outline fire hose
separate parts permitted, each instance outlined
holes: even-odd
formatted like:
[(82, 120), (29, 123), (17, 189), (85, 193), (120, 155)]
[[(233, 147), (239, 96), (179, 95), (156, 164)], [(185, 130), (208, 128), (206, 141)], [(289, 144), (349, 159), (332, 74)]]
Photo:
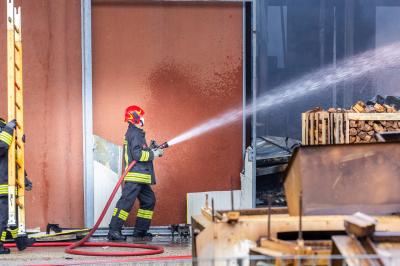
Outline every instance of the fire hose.
[[(93, 243), (87, 242), (94, 233), (97, 230), (113, 200), (124, 178), (131, 169), (136, 163), (136, 161), (132, 161), (126, 169), (119, 179), (110, 196), (100, 216), (96, 222), (94, 226), (90, 231), (84, 238), (77, 242), (72, 243), (72, 245), (68, 246), (65, 251), (67, 253), (76, 255), (97, 256), (130, 256), (151, 255), (163, 253), (164, 249), (161, 247), (149, 245), (139, 244), (117, 243), (103, 242), (99, 242)], [(136, 248), (147, 249), (143, 251), (114, 252), (101, 252), (87, 251), (75, 250), (80, 246), (89, 246), (103, 247), (106, 246), (113, 247)]]
[[(69, 254), (77, 255), (92, 256), (135, 256), (152, 255), (164, 253), (164, 249), (162, 247), (158, 246), (143, 244), (114, 243), (112, 242), (87, 242), (90, 238), (98, 228), (103, 219), (115, 196), (124, 178), (131, 169), (136, 163), (136, 161), (132, 161), (120, 177), (111, 194), (101, 214), (93, 227), (90, 231), (84, 238), (77, 242), (68, 242), (56, 243), (50, 242), (34, 243), (32, 247), (55, 247), (66, 246), (65, 252)], [(110, 247), (133, 248), (146, 249), (139, 251), (109, 252), (103, 252), (87, 251), (77, 250), (78, 247)], [(164, 143), (156, 148), (164, 148), (168, 147), (168, 143)], [(186, 259), (191, 256), (177, 256), (173, 258), (182, 258)], [(5, 247), (15, 247), (15, 244), (6, 244)]]
[[(82, 239), (77, 242), (72, 242), (54, 243), (50, 242), (38, 243), (34, 243), (32, 247), (53, 247), (66, 246), (65, 252), (71, 254), (77, 255), (94, 256), (132, 256), (153, 255), (162, 253), (165, 251), (162, 247), (150, 245), (140, 244), (117, 243), (109, 242), (87, 242), (90, 238), (98, 228), (103, 219), (115, 196), (124, 178), (130, 170), (137, 162), (133, 160), (120, 177), (111, 194), (102, 212), (97, 221), (93, 227), (87, 235)], [(115, 252), (102, 252), (86, 251), (76, 250), (76, 248), (81, 247), (107, 247), (135, 248), (146, 249), (146, 250), (137, 251)], [(15, 247), (15, 244), (6, 244), (5, 247)]]

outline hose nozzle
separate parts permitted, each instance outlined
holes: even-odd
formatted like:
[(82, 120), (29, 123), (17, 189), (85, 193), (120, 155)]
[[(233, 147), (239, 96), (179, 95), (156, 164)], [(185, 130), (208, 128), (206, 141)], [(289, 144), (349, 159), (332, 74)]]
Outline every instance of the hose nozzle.
[(164, 142), (164, 143), (158, 146), (157, 149), (164, 149), (169, 147), (169, 146), (168, 142)]

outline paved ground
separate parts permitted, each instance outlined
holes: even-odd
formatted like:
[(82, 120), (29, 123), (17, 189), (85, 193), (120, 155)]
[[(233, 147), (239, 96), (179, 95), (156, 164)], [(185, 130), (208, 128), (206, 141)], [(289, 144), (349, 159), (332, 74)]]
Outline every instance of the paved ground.
[[(64, 252), (65, 247), (44, 248), (46, 247), (35, 247), (29, 248), (22, 252), (18, 252), (16, 249), (12, 249), (12, 254), (8, 255), (0, 255), (0, 265), (112, 265), (127, 265), (131, 264), (140, 265), (191, 265), (190, 260), (174, 261), (170, 260), (166, 261), (161, 257), (176, 256), (182, 256), (191, 255), (191, 246), (190, 241), (173, 241), (167, 238), (156, 238), (151, 242), (147, 242), (147, 244), (155, 245), (164, 247), (165, 252), (163, 254), (141, 257), (94, 257), (71, 255)], [(88, 249), (92, 251), (105, 251), (109, 252), (114, 251), (132, 251), (131, 249), (123, 248), (117, 248), (106, 247), (102, 248), (81, 248), (81, 250)], [(152, 260), (151, 261), (138, 261), (144, 258)], [(127, 243), (133, 243), (131, 239), (128, 239)], [(162, 259), (162, 262), (158, 260), (153, 260), (155, 258)]]

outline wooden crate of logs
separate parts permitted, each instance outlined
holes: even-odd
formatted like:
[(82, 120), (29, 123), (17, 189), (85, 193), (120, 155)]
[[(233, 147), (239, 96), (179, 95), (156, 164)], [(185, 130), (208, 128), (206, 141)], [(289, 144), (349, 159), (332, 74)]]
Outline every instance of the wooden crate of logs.
[(359, 102), (350, 110), (329, 108), (326, 112), (320, 108), (314, 109), (302, 114), (302, 145), (344, 144), (355, 143), (371, 143), (377, 141), (375, 134), (381, 132), (396, 131), (400, 131), (400, 112), (391, 106), (376, 104), (373, 106), (366, 106), (363, 102)]

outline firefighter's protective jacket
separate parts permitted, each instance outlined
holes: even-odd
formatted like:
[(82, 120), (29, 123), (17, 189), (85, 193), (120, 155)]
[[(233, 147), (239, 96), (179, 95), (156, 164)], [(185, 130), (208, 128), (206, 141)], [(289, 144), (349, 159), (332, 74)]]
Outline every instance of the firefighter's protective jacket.
[(12, 141), (13, 133), (13, 129), (10, 128), (6, 126), (4, 126), (2, 130), (0, 128), (0, 197), (9, 195), (8, 194), (8, 149)]
[(141, 129), (131, 124), (130, 123), (128, 129), (125, 135), (124, 146), (124, 165), (126, 169), (132, 161), (137, 161), (136, 165), (131, 169), (124, 179), (127, 182), (132, 182), (144, 184), (156, 184), (154, 169), (153, 164), (154, 154), (147, 145), (145, 137), (145, 132)]
[[(10, 145), (12, 141), (13, 133), (13, 129), (10, 128), (6, 126), (5, 126), (1, 129), (0, 127), (0, 197), (4, 196), (8, 196), (8, 150)], [(27, 174), (25, 170), (25, 184), (26, 188), (28, 187), (32, 187), (32, 182), (27, 178)]]

